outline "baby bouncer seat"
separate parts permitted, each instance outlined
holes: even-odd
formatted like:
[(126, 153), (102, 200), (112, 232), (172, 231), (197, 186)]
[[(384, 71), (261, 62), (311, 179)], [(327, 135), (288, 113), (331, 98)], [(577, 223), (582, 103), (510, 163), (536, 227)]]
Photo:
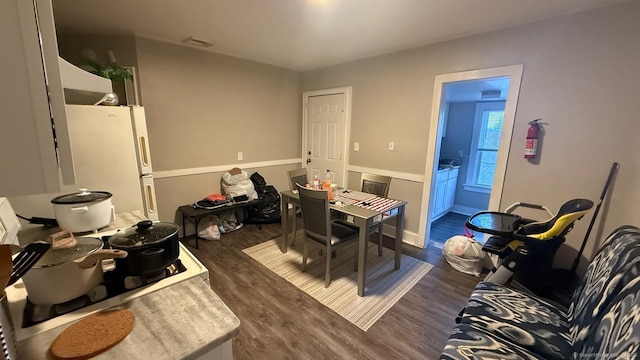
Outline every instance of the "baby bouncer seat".
[[(466, 226), (472, 230), (492, 235), (483, 246), (483, 251), (499, 256), (495, 266), (484, 280), (502, 284), (515, 277), (521, 285), (535, 293), (542, 295), (548, 291), (552, 264), (556, 251), (565, 240), (565, 236), (573, 227), (575, 221), (581, 219), (593, 206), (593, 201), (586, 199), (573, 199), (564, 203), (555, 215), (545, 206), (521, 202), (516, 203), (508, 207), (505, 212), (485, 211), (479, 212), (471, 216), (466, 222)], [(525, 218), (513, 213), (519, 207), (543, 210), (549, 213), (551, 218), (545, 221), (537, 221)]]

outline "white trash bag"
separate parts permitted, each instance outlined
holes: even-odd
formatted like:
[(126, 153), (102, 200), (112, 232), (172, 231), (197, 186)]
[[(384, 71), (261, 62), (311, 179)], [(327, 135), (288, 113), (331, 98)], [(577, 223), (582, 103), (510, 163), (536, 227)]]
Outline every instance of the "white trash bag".
[(486, 255), (482, 250), (482, 244), (473, 238), (462, 235), (454, 236), (445, 241), (443, 248), (443, 254), (448, 263), (456, 270), (465, 273), (477, 276), (479, 276), (483, 269), (484, 259)]
[(233, 197), (244, 195), (246, 195), (249, 200), (259, 199), (253, 183), (250, 179), (248, 174), (243, 170), (235, 168), (230, 171), (222, 175), (222, 186), (224, 193)]

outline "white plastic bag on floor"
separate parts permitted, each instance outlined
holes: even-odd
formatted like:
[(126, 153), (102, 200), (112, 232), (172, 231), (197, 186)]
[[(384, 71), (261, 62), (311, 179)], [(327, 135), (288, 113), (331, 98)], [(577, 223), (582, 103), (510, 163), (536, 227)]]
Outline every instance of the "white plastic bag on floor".
[(445, 241), (443, 248), (443, 254), (448, 263), (455, 269), (461, 272), (477, 276), (479, 276), (483, 269), (485, 254), (482, 250), (482, 244), (473, 238), (462, 235), (454, 236)]
[(198, 228), (198, 237), (203, 239), (210, 240), (220, 240), (220, 233), (218, 225), (219, 221), (218, 216), (212, 215), (200, 221)]

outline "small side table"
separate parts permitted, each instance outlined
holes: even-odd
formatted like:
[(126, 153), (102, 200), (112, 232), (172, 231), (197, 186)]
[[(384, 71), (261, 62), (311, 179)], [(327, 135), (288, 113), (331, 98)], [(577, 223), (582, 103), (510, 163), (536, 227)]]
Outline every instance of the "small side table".
[(196, 243), (195, 247), (197, 250), (199, 245), (198, 226), (200, 221), (204, 216), (219, 214), (231, 210), (243, 209), (244, 218), (248, 218), (246, 212), (248, 207), (262, 204), (264, 200), (257, 199), (246, 202), (232, 203), (212, 209), (206, 209), (195, 207), (192, 205), (184, 205), (179, 207), (178, 209), (182, 214), (182, 219), (183, 239), (186, 239), (186, 223), (187, 221), (195, 225), (195, 237)]

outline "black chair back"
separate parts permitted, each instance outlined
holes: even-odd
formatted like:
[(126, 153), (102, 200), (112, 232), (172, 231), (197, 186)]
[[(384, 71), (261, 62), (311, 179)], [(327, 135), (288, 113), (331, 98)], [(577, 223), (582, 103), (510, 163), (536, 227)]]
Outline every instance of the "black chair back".
[(386, 176), (376, 175), (372, 174), (362, 173), (361, 182), (361, 191), (383, 197), (387, 197), (391, 180), (393, 178)]
[(297, 184), (302, 212), (303, 224), (308, 236), (316, 240), (320, 240), (315, 238), (319, 237), (326, 241), (330, 241), (331, 231), (331, 221), (330, 216), (328, 194), (326, 190), (315, 190), (309, 189)]
[(296, 184), (300, 184), (300, 185), (304, 186), (308, 183), (307, 172), (306, 168), (303, 168), (294, 170), (288, 172), (288, 174), (290, 181), (290, 189), (292, 190), (296, 190)]

